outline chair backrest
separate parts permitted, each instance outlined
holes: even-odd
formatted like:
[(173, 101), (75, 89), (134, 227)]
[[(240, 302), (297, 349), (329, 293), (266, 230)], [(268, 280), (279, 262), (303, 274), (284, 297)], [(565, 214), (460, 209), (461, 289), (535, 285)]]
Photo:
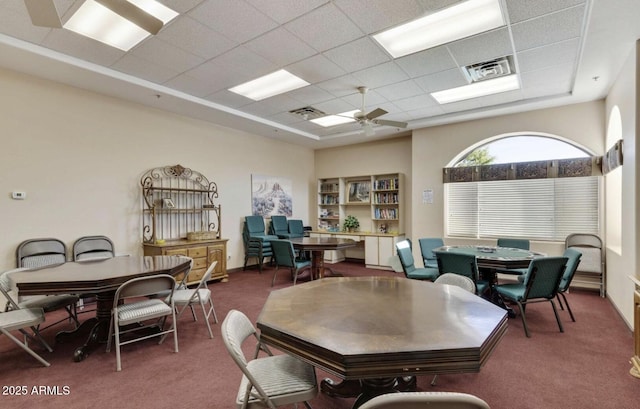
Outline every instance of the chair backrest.
[(527, 272), (526, 289), (523, 298), (524, 300), (540, 298), (549, 299), (553, 299), (557, 294), (560, 282), (562, 278), (568, 259), (567, 257), (540, 257), (532, 259)]
[(520, 249), (529, 250), (530, 248), (530, 241), (526, 239), (499, 238), (497, 240), (497, 246), (499, 247), (516, 248)]
[(115, 254), (113, 242), (106, 236), (85, 236), (76, 240), (73, 245), (72, 252), (74, 261), (91, 259), (96, 258), (108, 258), (115, 257)]
[(451, 273), (446, 273), (437, 277), (434, 283), (440, 284), (444, 284), (453, 285), (459, 287), (468, 291), (474, 294), (476, 293), (476, 285), (474, 281), (470, 278), (462, 275)]
[(25, 268), (19, 268), (17, 269), (10, 270), (3, 272), (0, 276), (0, 292), (5, 297), (6, 303), (4, 307), (0, 308), (0, 312), (4, 311), (21, 309), (20, 308), (16, 301), (10, 294), (11, 290), (11, 281), (9, 276), (12, 272), (25, 270)]
[(605, 270), (604, 245), (598, 235), (577, 233), (568, 236), (565, 240), (565, 248), (574, 248), (582, 253), (580, 268), (576, 271), (598, 274), (603, 274)]
[(61, 240), (53, 238), (39, 238), (26, 240), (19, 244), (16, 250), (16, 267), (36, 268), (59, 264), (66, 262), (66, 246)]
[(472, 254), (467, 254), (452, 252), (436, 252), (438, 267), (440, 274), (452, 273), (461, 275), (470, 278), (475, 284), (478, 280), (478, 270), (476, 256)]
[(419, 238), (419, 244), (425, 268), (426, 267), (437, 267), (437, 259), (434, 253), (433, 254), (433, 249), (444, 246), (443, 238)]
[(363, 404), (359, 409), (465, 409), (490, 409), (490, 406), (483, 400), (473, 395), (463, 393), (451, 392), (401, 392), (381, 395), (374, 398)]
[(288, 222), (288, 227), (289, 237), (303, 237), (304, 235), (304, 225), (302, 220), (298, 219), (290, 219)]
[(559, 285), (559, 291), (564, 292), (568, 289), (578, 267), (582, 256), (581, 252), (573, 248), (567, 248), (564, 253), (563, 256), (568, 258), (562, 278)]
[(172, 297), (176, 282), (172, 276), (165, 274), (159, 274), (131, 279), (121, 285), (116, 292), (114, 300), (114, 308), (118, 306), (119, 301), (127, 298), (138, 297), (143, 297), (165, 292), (169, 294), (170, 297)]
[(265, 235), (265, 225), (263, 217), (258, 215), (245, 216), (245, 223), (244, 230), (248, 233), (249, 237), (256, 236), (261, 236)]
[(251, 376), (246, 367), (248, 361), (245, 356), (243, 351), (242, 346), (246, 339), (252, 336), (259, 342), (256, 331), (251, 322), (245, 314), (237, 310), (232, 309), (228, 313), (223, 322), (221, 328), (223, 343), (234, 361), (240, 368), (245, 375)]
[(269, 229), (269, 234), (276, 235), (282, 235), (288, 233), (288, 224), (286, 216), (278, 215), (271, 216), (271, 221)]
[(281, 266), (292, 267), (296, 267), (295, 260), (295, 252), (291, 241), (287, 240), (277, 239), (279, 240), (270, 240), (273, 256), (275, 260), (276, 265)]
[(397, 253), (405, 275), (415, 271), (415, 262), (412, 253), (412, 248), (410, 239), (406, 239), (396, 243), (396, 247)]

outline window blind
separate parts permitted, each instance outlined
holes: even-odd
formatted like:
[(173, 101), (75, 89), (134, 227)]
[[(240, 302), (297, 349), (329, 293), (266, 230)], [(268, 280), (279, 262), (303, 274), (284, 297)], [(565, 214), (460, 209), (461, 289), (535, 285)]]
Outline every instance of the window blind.
[(507, 180), (497, 181), (458, 183), (450, 183), (446, 185), (447, 235), (455, 237), (487, 238), (508, 237), (516, 237), (542, 240), (563, 241), (568, 234), (578, 232), (599, 234), (599, 177), (574, 177), (569, 178)]

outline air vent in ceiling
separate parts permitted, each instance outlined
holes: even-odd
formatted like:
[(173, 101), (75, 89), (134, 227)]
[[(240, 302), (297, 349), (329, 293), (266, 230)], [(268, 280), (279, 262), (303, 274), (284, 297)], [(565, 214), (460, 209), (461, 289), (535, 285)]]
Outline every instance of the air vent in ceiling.
[(288, 111), (293, 114), (301, 117), (305, 120), (309, 120), (318, 118), (326, 116), (327, 114), (315, 108), (310, 106), (300, 108)]
[(472, 83), (504, 76), (515, 73), (512, 57), (511, 56), (508, 56), (485, 62), (469, 65), (461, 68), (468, 81)]

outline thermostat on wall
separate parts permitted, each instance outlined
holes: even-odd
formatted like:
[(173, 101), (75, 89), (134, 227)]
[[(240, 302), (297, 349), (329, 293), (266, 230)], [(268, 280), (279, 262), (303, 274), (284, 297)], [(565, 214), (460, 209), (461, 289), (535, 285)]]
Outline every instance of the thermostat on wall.
[(12, 198), (18, 200), (22, 200), (26, 198), (26, 192), (15, 191), (13, 192), (12, 193)]

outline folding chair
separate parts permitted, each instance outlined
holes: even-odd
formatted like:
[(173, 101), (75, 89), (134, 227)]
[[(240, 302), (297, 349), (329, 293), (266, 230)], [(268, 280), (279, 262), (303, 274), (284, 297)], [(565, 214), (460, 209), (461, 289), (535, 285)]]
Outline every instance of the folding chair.
[[(194, 321), (197, 321), (196, 315), (194, 309), (194, 305), (198, 304), (201, 306), (206, 324), (209, 332), (210, 338), (214, 338), (209, 320), (210, 316), (213, 315), (216, 324), (218, 320), (214, 307), (210, 289), (207, 287), (207, 283), (210, 279), (212, 273), (218, 261), (214, 261), (207, 270), (200, 281), (197, 287), (193, 289), (185, 288), (176, 289), (173, 293), (173, 300), (175, 307), (179, 309), (177, 316), (179, 318), (183, 311), (188, 307), (190, 307)], [(205, 304), (209, 304), (208, 311), (205, 307)]]

